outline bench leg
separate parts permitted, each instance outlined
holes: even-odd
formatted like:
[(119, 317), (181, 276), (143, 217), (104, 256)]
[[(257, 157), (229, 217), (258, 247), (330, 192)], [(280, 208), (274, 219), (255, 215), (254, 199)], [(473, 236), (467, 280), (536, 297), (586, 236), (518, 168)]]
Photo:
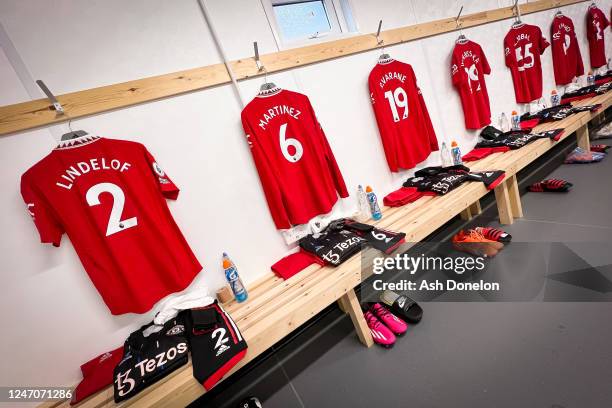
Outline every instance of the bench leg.
[(469, 207), (471, 215), (474, 216), (478, 215), (482, 213), (481, 205), (479, 200), (475, 202)]
[(366, 322), (358, 299), (353, 289), (350, 290), (338, 300), (338, 301), (349, 315), (352, 321), (359, 339), (365, 346), (370, 347), (374, 344), (371, 334)]
[(460, 215), (461, 219), (467, 221), (478, 215), (482, 212), (479, 201), (477, 201), (471, 205), (461, 212)]
[(588, 125), (584, 125), (576, 131), (577, 143), (579, 147), (580, 147), (586, 151), (590, 151), (590, 143), (589, 136)]
[(498, 209), (499, 218), (501, 224), (513, 224), (513, 216), (508, 190), (507, 182), (503, 182), (497, 186), (494, 190), (495, 195)]
[(507, 180), (509, 197), (511, 205), (512, 213), (513, 217), (518, 218), (523, 217), (523, 212), (519, 190), (516, 175), (513, 175)]
[(471, 220), (472, 218), (471, 208), (469, 207), (468, 207), (460, 213), (460, 218), (465, 221)]
[(345, 304), (345, 299), (346, 298), (342, 297), (337, 300), (337, 303), (339, 307), (339, 308), (342, 312), (346, 314), (348, 313), (348, 309), (346, 305)]

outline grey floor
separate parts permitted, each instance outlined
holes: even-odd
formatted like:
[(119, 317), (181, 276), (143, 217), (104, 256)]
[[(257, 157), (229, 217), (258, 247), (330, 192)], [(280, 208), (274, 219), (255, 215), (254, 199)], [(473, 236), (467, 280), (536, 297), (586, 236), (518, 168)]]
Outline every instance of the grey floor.
[[(444, 292), (423, 303), (424, 318), (389, 350), (378, 347), (367, 349), (358, 342), (349, 319), (338, 311), (331, 312), (238, 380), (198, 402), (199, 407), (234, 407), (242, 397), (257, 395), (265, 408), (386, 407), (509, 407), (587, 408), (612, 407), (612, 227), (612, 161), (610, 157), (598, 164), (561, 166), (546, 176), (567, 179), (575, 184), (569, 194), (527, 193), (522, 198), (525, 216), (504, 229), (513, 235), (514, 241), (499, 257), (498, 277), (509, 283), (506, 298), (490, 298), (484, 293), (467, 300)], [(493, 210), (489, 210), (472, 222), (495, 226)]]

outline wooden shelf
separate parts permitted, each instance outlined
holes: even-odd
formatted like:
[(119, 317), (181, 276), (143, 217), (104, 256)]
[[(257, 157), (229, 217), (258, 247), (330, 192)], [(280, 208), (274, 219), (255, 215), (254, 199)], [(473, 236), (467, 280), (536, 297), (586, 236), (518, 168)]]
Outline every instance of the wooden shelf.
[[(67, 115), (57, 115), (47, 98), (0, 107), (0, 135), (5, 135), (78, 118), (205, 89), (231, 82), (229, 75), (223, 63), (202, 67), (59, 95), (57, 98), (64, 108)], [(262, 55), (261, 60), (268, 72), (272, 73), (343, 57), (372, 50), (379, 48), (375, 34), (365, 34), (338, 40)], [(418, 39), (455, 31), (456, 26), (454, 17), (383, 31), (380, 36), (386, 46), (395, 45)], [(512, 6), (463, 15), (461, 21), (464, 28), (490, 23), (514, 17)], [(585, 2), (588, 0), (540, 0), (520, 5), (521, 14), (528, 14), (562, 6)], [(252, 56), (229, 62), (238, 80), (255, 77), (262, 74), (258, 69)]]

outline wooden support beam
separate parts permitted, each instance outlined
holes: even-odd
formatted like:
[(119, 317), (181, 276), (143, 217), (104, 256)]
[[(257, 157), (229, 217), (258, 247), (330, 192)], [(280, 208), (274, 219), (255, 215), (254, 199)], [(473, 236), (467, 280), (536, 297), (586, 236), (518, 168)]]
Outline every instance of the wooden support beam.
[(338, 303), (339, 308), (343, 313), (348, 314), (349, 307), (346, 304), (346, 298), (343, 296), (337, 300), (337, 305)]
[(460, 212), (460, 218), (465, 221), (468, 221), (472, 219), (471, 207), (467, 207), (467, 208)]
[(586, 151), (590, 151), (590, 142), (589, 137), (588, 124), (585, 124), (585, 125), (579, 128), (576, 132), (577, 142), (578, 146), (585, 150)]
[(359, 339), (365, 346), (370, 347), (374, 344), (371, 334), (366, 322), (360, 305), (354, 290), (350, 290), (338, 300), (343, 303), (350, 316)]
[(497, 186), (494, 190), (495, 195), (499, 214), (500, 223), (508, 225), (513, 223), (513, 214), (512, 209), (510, 204), (510, 200), (508, 190), (507, 182), (505, 181)]
[(523, 212), (520, 194), (516, 174), (508, 178), (506, 182), (508, 185), (508, 190), (511, 208), (512, 210), (512, 214), (514, 218), (523, 218)]
[[(58, 116), (47, 99), (42, 99), (0, 107), (0, 136), (78, 118), (201, 90), (231, 82), (225, 64), (214, 64), (207, 66), (90, 89), (65, 94), (56, 96), (67, 114)], [(374, 33), (360, 35), (272, 53), (259, 56), (265, 67), (268, 73), (272, 73), (369, 51), (380, 48)], [(442, 19), (389, 30), (381, 32), (380, 37), (386, 47), (457, 30), (455, 17)], [(514, 17), (512, 6), (463, 15), (460, 19), (463, 29), (507, 19)], [(538, 12), (555, 8), (584, 2), (588, 0), (539, 0), (519, 5), (522, 15)], [(228, 62), (237, 79), (241, 80), (262, 75), (255, 62), (254, 56)], [(54, 84), (47, 84), (52, 90)]]
[(481, 205), (480, 204), (480, 200), (478, 200), (475, 202), (469, 207), (471, 214), (473, 217), (478, 215), (482, 213)]

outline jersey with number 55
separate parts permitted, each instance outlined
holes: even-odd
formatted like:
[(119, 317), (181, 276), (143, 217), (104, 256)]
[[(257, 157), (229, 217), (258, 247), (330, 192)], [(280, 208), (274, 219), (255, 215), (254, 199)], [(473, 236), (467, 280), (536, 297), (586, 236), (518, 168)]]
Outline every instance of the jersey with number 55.
[(383, 147), (389, 168), (393, 172), (397, 172), (401, 169), (410, 169), (426, 159), (432, 151), (438, 150), (437, 139), (420, 89), (417, 84), (414, 72), (410, 65), (393, 59), (379, 61), (370, 73), (368, 82), (371, 95), (371, 101), (378, 125)]
[(21, 181), (21, 193), (40, 235), (41, 242), (59, 246), (63, 233), (67, 234), (92, 282), (113, 314), (145, 313), (162, 297), (185, 288), (202, 268), (172, 217), (165, 200), (177, 198), (179, 190), (143, 145), (138, 143), (90, 136), (82, 137), (62, 142), (53, 151), (23, 174)]
[(520, 24), (512, 27), (505, 37), (504, 41), (505, 63), (510, 69), (514, 85), (516, 101), (518, 103), (529, 103), (542, 97), (542, 69), (540, 56), (549, 45), (548, 41), (544, 38), (539, 27), (527, 24)]
[(286, 229), (292, 226), (306, 223), (315, 216), (330, 212), (339, 197), (348, 197), (346, 186), (332, 151), (308, 98), (302, 94), (278, 88), (260, 92), (242, 111), (242, 123), (253, 157), (273, 220), (278, 229)]

